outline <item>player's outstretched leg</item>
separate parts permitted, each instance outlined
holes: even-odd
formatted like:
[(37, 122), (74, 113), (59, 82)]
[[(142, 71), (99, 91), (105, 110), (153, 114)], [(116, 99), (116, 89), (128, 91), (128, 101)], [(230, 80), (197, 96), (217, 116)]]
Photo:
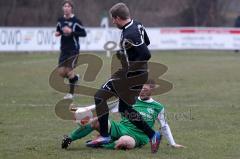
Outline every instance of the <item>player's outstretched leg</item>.
[(78, 82), (80, 78), (79, 74), (77, 74), (72, 78), (70, 79), (69, 77), (69, 81), (70, 89), (69, 93), (67, 93), (64, 97), (64, 99), (72, 99), (74, 96), (74, 92), (75, 86)]
[(108, 131), (108, 123), (109, 109), (106, 101), (115, 95), (111, 90), (112, 86), (111, 84), (111, 80), (110, 80), (102, 86), (96, 93), (94, 97), (96, 108), (96, 113), (98, 117), (99, 127), (100, 135), (97, 139), (93, 140), (90, 141), (86, 143), (86, 146), (93, 147), (98, 147), (104, 144), (108, 144), (111, 140), (111, 137)]
[(72, 142), (76, 140), (80, 139), (86, 136), (91, 133), (94, 129), (92, 128), (90, 124), (89, 124), (85, 126), (80, 126), (76, 129), (72, 131), (69, 135), (64, 135), (62, 142), (62, 147), (63, 149), (67, 149), (71, 143)]

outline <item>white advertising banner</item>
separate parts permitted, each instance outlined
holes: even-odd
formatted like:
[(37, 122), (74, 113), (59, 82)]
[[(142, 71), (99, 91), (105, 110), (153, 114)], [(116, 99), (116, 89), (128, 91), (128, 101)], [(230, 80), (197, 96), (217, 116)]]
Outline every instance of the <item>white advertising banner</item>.
[[(0, 51), (58, 51), (60, 48), (60, 37), (56, 37), (54, 36), (55, 30), (55, 28), (30, 28), (4, 27), (0, 27)], [(98, 51), (104, 50), (104, 44), (111, 39), (111, 40), (116, 42), (117, 43), (120, 36), (120, 32), (116, 29), (111, 29), (107, 30), (103, 28), (90, 28), (86, 29), (87, 33), (87, 37), (85, 38), (80, 38), (80, 46), (82, 51), (100, 50)]]
[[(151, 50), (180, 50), (184, 49), (219, 50), (231, 50), (240, 49), (240, 29), (234, 28), (186, 28), (148, 28), (146, 29), (149, 36), (151, 42), (150, 47)], [(29, 28), (25, 27), (0, 27), (0, 52), (9, 51), (15, 51), (13, 52), (22, 51), (58, 51), (60, 47), (60, 38), (54, 36), (55, 31), (55, 27), (40, 27), (42, 28), (32, 27)], [(112, 41), (107, 48), (117, 48), (120, 36), (120, 30), (113, 28), (106, 29), (102, 28), (87, 28), (87, 38), (80, 38), (80, 46), (82, 51), (104, 51), (104, 46), (107, 42)]]
[(189, 49), (210, 50), (231, 50), (240, 49), (240, 29), (232, 28), (162, 28), (160, 29), (151, 29), (150, 32), (152, 45), (151, 46), (152, 49), (169, 50)]

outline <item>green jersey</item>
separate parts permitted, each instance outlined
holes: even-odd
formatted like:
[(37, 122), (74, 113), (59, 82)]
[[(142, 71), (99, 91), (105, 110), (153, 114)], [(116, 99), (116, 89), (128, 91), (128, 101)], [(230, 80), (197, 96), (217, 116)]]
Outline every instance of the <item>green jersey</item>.
[[(144, 120), (148, 123), (150, 127), (154, 127), (155, 120), (158, 120), (161, 125), (161, 134), (167, 139), (169, 144), (171, 145), (175, 145), (176, 144), (173, 137), (169, 126), (166, 120), (165, 119), (164, 110), (164, 106), (161, 104), (157, 102), (152, 99), (146, 100), (141, 100), (139, 97), (136, 102), (133, 106), (133, 108), (141, 114)], [(103, 145), (102, 146), (109, 149), (114, 149), (115, 147), (115, 143), (114, 141), (118, 140), (119, 138), (126, 135), (131, 137), (134, 138), (135, 142), (135, 147), (139, 147), (148, 143), (150, 141), (149, 140), (148, 136), (144, 134), (144, 132), (140, 130), (125, 117), (122, 116), (122, 118), (120, 122), (115, 122), (117, 121), (110, 120), (110, 132), (111, 138), (114, 140), (111, 143)], [(79, 128), (75, 130), (69, 135), (73, 141), (81, 138), (85, 136), (93, 131), (92, 126), (91, 128), (90, 124), (84, 127), (80, 126)], [(118, 111), (118, 107), (117, 106), (110, 110), (113, 112), (117, 112)], [(133, 115), (135, 114), (131, 114), (129, 115)]]
[[(111, 124), (110, 133), (113, 140), (117, 140), (118, 139), (122, 136), (126, 135), (130, 136), (134, 138), (136, 142), (136, 147), (138, 147), (142, 145), (145, 145), (149, 140), (148, 136), (144, 134), (144, 132), (139, 129), (133, 124), (125, 117), (122, 116), (122, 118), (120, 122), (110, 121)], [(133, 106), (133, 108), (141, 114), (144, 120), (148, 123), (150, 127), (153, 127), (156, 120), (159, 114), (164, 108), (165, 107), (161, 104), (153, 100), (152, 98), (148, 100), (141, 100), (139, 97), (136, 102)], [(108, 144), (103, 147), (109, 148), (113, 148), (114, 147), (114, 143), (110, 144)], [(133, 114), (127, 114), (130, 115), (135, 115)]]
[[(153, 127), (156, 119), (158, 116), (158, 115), (164, 107), (163, 105), (153, 100), (152, 98), (148, 100), (141, 100), (139, 97), (136, 102), (133, 106), (133, 108), (141, 114), (143, 118), (147, 123), (150, 127)], [(130, 129), (140, 132), (143, 132), (140, 130), (134, 125), (125, 117), (122, 117), (122, 120), (119, 122)]]

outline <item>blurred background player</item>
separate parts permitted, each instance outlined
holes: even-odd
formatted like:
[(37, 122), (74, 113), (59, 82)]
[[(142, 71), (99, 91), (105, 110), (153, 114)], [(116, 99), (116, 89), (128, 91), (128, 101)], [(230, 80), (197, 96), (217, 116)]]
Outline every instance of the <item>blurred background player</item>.
[[(238, 16), (235, 20), (234, 27), (239, 28), (240, 28), (240, 16)], [(240, 51), (238, 50), (233, 50), (237, 53)]]
[(69, 88), (69, 93), (64, 96), (64, 99), (69, 99), (73, 98), (74, 90), (74, 86), (77, 82), (79, 79), (79, 75), (74, 73), (74, 68), (77, 63), (80, 48), (79, 41), (79, 37), (86, 37), (86, 32), (81, 22), (73, 13), (73, 2), (70, 0), (64, 0), (62, 6), (64, 16), (58, 19), (56, 31), (55, 36), (61, 36), (61, 51), (58, 63), (58, 72), (61, 77), (66, 78), (69, 80), (70, 90)]
[[(137, 100), (136, 104), (133, 105), (133, 108), (141, 114), (142, 114), (144, 118), (147, 122), (149, 126), (153, 127), (156, 120), (161, 124), (161, 131), (163, 135), (167, 140), (170, 146), (174, 148), (182, 148), (185, 146), (180, 145), (175, 142), (168, 124), (165, 117), (165, 110), (163, 105), (157, 102), (151, 98), (151, 94), (154, 88), (155, 88), (155, 84), (153, 80), (149, 80), (143, 87)], [(109, 120), (109, 131), (113, 142), (108, 144), (102, 145), (102, 147), (112, 149), (132, 149), (137, 147), (141, 147), (149, 142), (149, 138), (145, 135), (143, 131), (140, 130), (134, 125), (126, 118), (123, 115), (120, 122), (118, 122), (113, 120)], [(69, 134), (68, 136), (65, 136), (62, 142), (62, 148), (67, 149), (71, 142), (80, 139), (89, 134), (94, 130), (99, 131), (99, 123), (100, 122), (96, 121), (91, 124), (84, 126), (80, 126)], [(87, 142), (87, 146), (94, 146), (92, 145)]]

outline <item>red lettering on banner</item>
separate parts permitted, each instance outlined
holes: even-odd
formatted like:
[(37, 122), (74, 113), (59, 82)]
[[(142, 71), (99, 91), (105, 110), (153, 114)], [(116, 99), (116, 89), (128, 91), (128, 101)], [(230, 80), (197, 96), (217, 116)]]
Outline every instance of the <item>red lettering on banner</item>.
[(162, 28), (161, 30), (160, 28), (160, 33), (163, 34), (240, 34), (240, 29), (231, 29), (225, 28), (227, 29), (223, 28), (211, 28), (213, 29), (206, 28), (208, 29), (204, 28)]

